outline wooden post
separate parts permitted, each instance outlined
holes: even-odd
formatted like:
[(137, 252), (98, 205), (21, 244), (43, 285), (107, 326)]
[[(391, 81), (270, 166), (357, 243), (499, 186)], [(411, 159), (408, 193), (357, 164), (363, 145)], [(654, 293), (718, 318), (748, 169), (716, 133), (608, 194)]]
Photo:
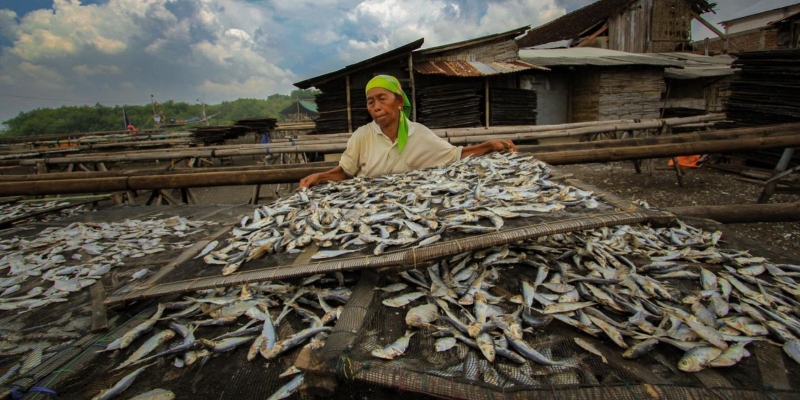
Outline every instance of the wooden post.
[(489, 83), (489, 79), (487, 76), (485, 79), (485, 127), (488, 128), (490, 127), (490, 108)]
[(351, 99), (350, 75), (349, 74), (345, 76), (346, 80), (346, 99), (348, 127), (348, 132), (351, 133), (353, 132), (352, 127), (352, 122)]
[[(119, 205), (123, 203), (122, 202), (121, 198), (118, 194), (114, 193), (112, 197), (113, 201), (115, 205)], [(103, 172), (107, 172), (108, 170), (104, 163), (97, 163), (98, 171)]]
[[(778, 163), (775, 168), (775, 173), (776, 175), (786, 170), (794, 154), (795, 150), (794, 148), (786, 148), (783, 153)], [(774, 180), (775, 181), (768, 182), (762, 192), (758, 200), (758, 203), (767, 203), (771, 197), (775, 192), (778, 181)]]
[(409, 53), (408, 64), (410, 81), (411, 97), (410, 101), (412, 109), (412, 122), (416, 122), (416, 92), (414, 75), (413, 64), (413, 53)]
[(251, 197), (250, 204), (254, 205), (258, 204), (258, 201), (260, 197), (260, 193), (261, 185), (257, 184), (258, 185), (254, 185), (254, 189)]

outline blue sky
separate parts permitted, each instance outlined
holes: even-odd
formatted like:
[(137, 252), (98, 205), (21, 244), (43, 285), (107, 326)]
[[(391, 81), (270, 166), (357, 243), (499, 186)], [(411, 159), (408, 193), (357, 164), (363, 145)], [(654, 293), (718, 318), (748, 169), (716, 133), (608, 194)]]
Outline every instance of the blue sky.
[[(172, 100), (192, 102), (201, 97), (212, 103), (244, 97), (264, 98), (273, 93), (290, 93), (293, 83), (378, 54), (422, 37), (428, 47), (499, 32), (529, 24), (536, 26), (592, 2), (585, 0), (181, 0), (1, 0), (0, 5), (0, 122), (31, 109), (64, 105), (105, 104), (143, 104), (149, 102), (151, 93), (160, 101)], [(719, 0), (721, 13), (708, 19), (716, 20), (741, 0)]]

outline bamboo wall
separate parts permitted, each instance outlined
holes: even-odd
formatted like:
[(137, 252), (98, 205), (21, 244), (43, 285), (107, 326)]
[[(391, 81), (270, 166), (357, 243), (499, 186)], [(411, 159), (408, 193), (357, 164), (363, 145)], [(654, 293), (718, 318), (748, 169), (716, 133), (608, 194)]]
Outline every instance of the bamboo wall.
[(601, 70), (599, 84), (599, 95), (598, 120), (608, 120), (625, 118), (636, 119), (658, 118), (663, 105), (662, 94), (666, 89), (662, 68), (633, 67), (625, 69)]
[(598, 115), (600, 88), (600, 70), (589, 68), (583, 68), (575, 71), (572, 75), (573, 77), (571, 103), (570, 122), (585, 122), (598, 120)]
[(650, 20), (651, 32), (651, 45), (647, 52), (663, 52), (682, 51), (688, 48), (691, 40), (691, 22), (693, 18), (690, 2), (685, 0), (658, 0), (653, 3), (651, 22)]

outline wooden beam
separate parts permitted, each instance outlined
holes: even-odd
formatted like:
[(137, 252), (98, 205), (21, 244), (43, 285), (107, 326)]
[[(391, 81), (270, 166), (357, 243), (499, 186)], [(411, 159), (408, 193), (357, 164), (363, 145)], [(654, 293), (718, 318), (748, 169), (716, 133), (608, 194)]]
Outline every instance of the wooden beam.
[(414, 75), (413, 64), (413, 53), (409, 53), (408, 62), (410, 81), (411, 97), (410, 101), (412, 109), (412, 122), (416, 122), (416, 91)]
[(346, 77), (346, 103), (347, 111), (348, 129), (348, 133), (353, 133), (352, 124), (351, 98), (351, 91), (350, 76), (349, 73)]
[(787, 136), (707, 141), (699, 142), (645, 146), (566, 152), (556, 152), (535, 154), (540, 160), (554, 165), (561, 165), (602, 162), (657, 158), (708, 153), (722, 153), (793, 147), (800, 147), (800, 135), (786, 135)]
[(487, 77), (484, 78), (485, 94), (485, 127), (488, 128), (490, 127), (490, 99), (489, 78)]
[(713, 32), (719, 37), (737, 49), (742, 52), (743, 48), (737, 44), (729, 40), (729, 37), (699, 15), (698, 13), (692, 12), (694, 18), (703, 25), (707, 28)]
[(586, 38), (580, 42), (577, 46), (573, 46), (576, 47), (583, 47), (596, 38), (601, 34), (607, 30), (608, 30), (608, 24), (606, 23), (599, 29), (591, 35)]

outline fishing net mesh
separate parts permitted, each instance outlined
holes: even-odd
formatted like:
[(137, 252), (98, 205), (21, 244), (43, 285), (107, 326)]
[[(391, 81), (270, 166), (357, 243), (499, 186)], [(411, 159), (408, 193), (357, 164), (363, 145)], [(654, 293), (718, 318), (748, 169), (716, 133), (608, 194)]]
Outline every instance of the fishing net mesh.
[[(424, 300), (413, 302), (403, 309), (384, 306), (381, 302), (398, 294), (370, 290), (359, 293), (357, 288), (346, 310), (357, 318), (347, 321), (345, 315), (326, 344), (319, 359), (328, 363), (317, 367), (334, 371), (344, 386), (351, 382), (366, 382), (407, 391), (451, 398), (552, 398), (559, 399), (608, 398), (638, 399), (655, 398), (795, 398), (798, 394), (794, 382), (800, 378), (800, 366), (782, 355), (781, 349), (773, 344), (758, 342), (747, 347), (752, 355), (733, 367), (717, 369), (708, 368), (695, 374), (678, 371), (677, 364), (684, 352), (664, 344), (634, 360), (623, 358), (621, 349), (603, 335), (595, 338), (557, 321), (524, 336), (530, 346), (554, 360), (570, 360), (577, 363), (577, 368), (549, 367), (528, 361), (523, 366), (498, 355), (493, 364), (488, 364), (480, 353), (460, 342), (452, 350), (436, 352), (434, 331), (411, 328), (415, 332), (405, 353), (392, 360), (382, 360), (371, 355), (372, 351), (386, 346), (402, 336), (406, 331), (405, 315), (410, 307), (424, 304)], [(534, 281), (536, 269), (524, 266), (510, 266), (503, 269), (496, 287), (489, 292), (495, 295), (518, 293), (521, 279)], [(579, 347), (574, 341), (576, 336), (596, 346), (607, 357), (607, 362)], [(368, 278), (370, 285), (381, 286), (398, 282), (392, 274)], [(497, 373), (496, 377), (487, 376), (484, 367), (491, 365)], [(517, 305), (500, 303), (507, 313), (513, 312)], [(608, 316), (624, 322), (622, 317), (606, 311)], [(679, 290), (682, 284), (678, 280), (675, 284)]]

